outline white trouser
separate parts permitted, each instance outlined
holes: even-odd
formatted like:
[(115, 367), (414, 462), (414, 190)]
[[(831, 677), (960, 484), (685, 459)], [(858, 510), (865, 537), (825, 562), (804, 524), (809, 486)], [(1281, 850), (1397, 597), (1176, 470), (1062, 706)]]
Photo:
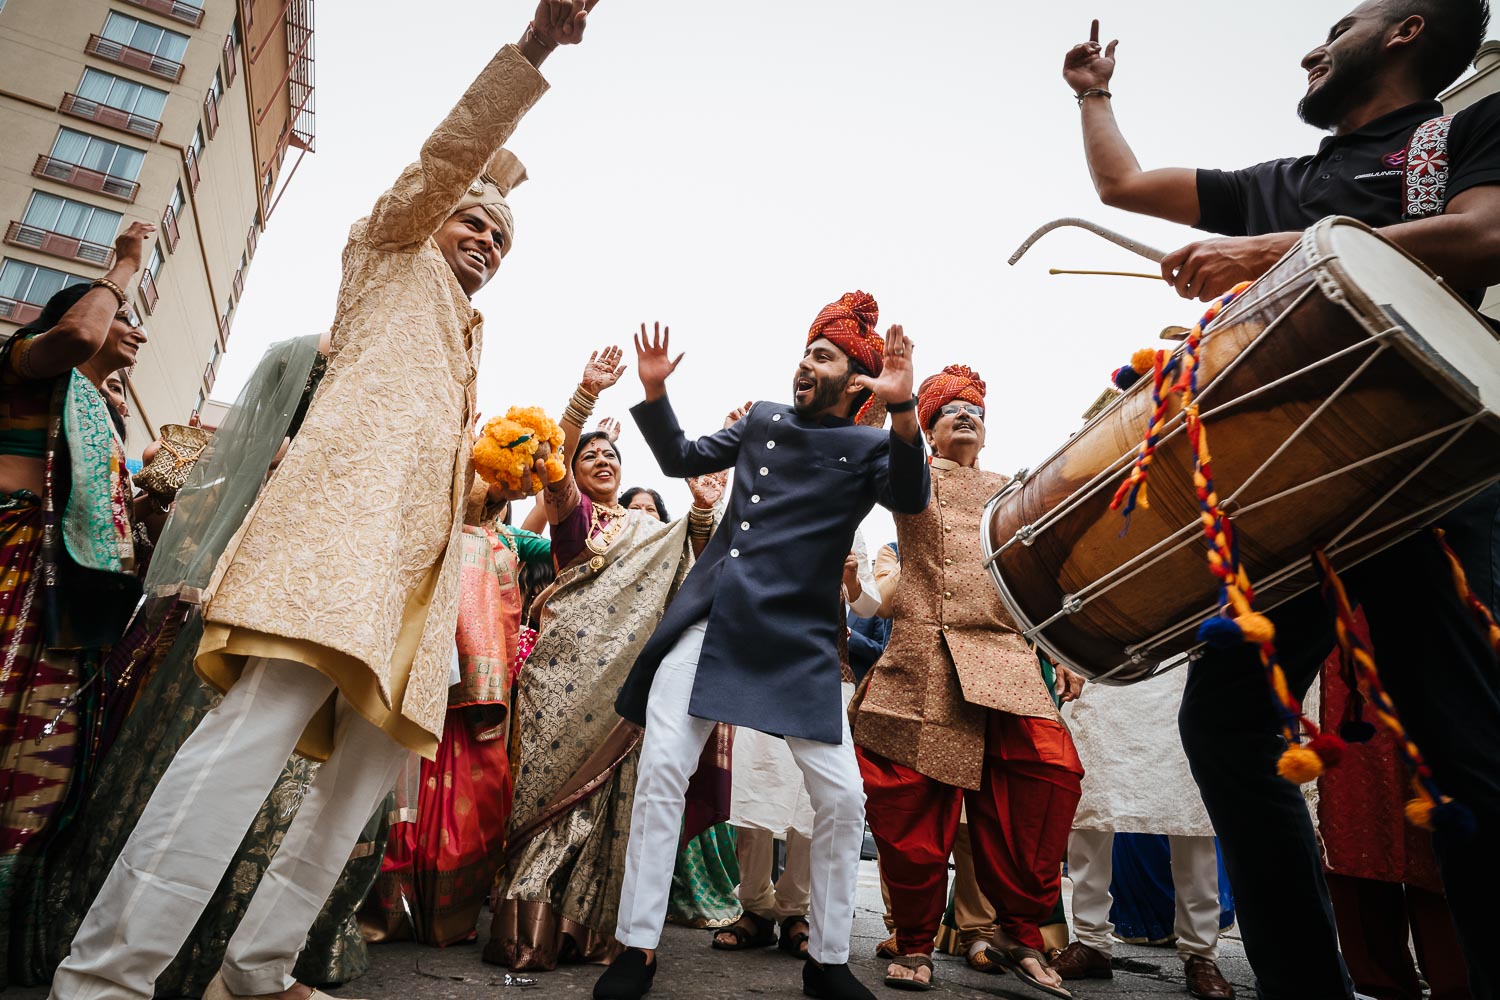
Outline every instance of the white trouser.
[[(1217, 854), (1213, 837), (1170, 836), (1169, 840), (1175, 900), (1175, 930), (1178, 954), (1184, 958), (1194, 956), (1217, 960), (1220, 913)], [(1112, 954), (1114, 925), (1110, 923), (1113, 833), (1076, 829), (1069, 836), (1068, 865), (1071, 882), (1074, 932), (1081, 943), (1106, 955)]]
[[(707, 623), (701, 621), (687, 629), (659, 666), (649, 696), (616, 936), (626, 947), (656, 949), (664, 922), (683, 815), (686, 788), (715, 722), (690, 716), (688, 708)], [(843, 964), (848, 960), (864, 822), (864, 791), (845, 716), (842, 744), (835, 745), (792, 737), (786, 741), (803, 775), (815, 814), (810, 856), (809, 955), (823, 964)]]
[[(253, 820), (312, 716), (336, 689), (332, 681), (313, 668), (293, 661), (255, 658), (216, 708), (208, 713), (169, 765), (72, 943), (70, 954), (54, 975), (52, 1000), (150, 1000), (155, 979), (173, 960), (213, 894)], [(294, 985), (292, 969), (309, 930), (331, 892), (364, 825), (392, 785), (408, 752), (339, 699), (336, 705), (335, 752), (320, 768), (228, 945), (222, 972), (230, 992), (240, 996), (278, 993)]]
[(810, 866), (811, 840), (793, 830), (787, 830), (785, 868), (773, 885), (771, 877), (774, 859), (775, 835), (768, 831), (749, 827), (736, 827), (736, 850), (740, 879), (736, 895), (744, 910), (762, 917), (779, 921), (788, 917), (806, 916), (810, 899), (811, 871)]

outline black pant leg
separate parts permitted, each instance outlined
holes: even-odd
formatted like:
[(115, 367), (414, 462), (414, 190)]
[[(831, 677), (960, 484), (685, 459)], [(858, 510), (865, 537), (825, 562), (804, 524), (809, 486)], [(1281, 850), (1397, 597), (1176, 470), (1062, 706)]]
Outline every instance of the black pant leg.
[[(1339, 953), (1336, 928), (1309, 811), (1300, 789), (1277, 774), (1276, 763), (1285, 747), (1272, 694), (1255, 649), (1246, 643), (1224, 650), (1209, 649), (1191, 668), (1179, 717), (1180, 734), (1194, 776), (1218, 836), (1236, 904), (1241, 933), (1263, 1000), (1347, 1000), (1353, 993)], [(1316, 592), (1288, 603), (1270, 615), (1277, 627), (1277, 644), (1291, 689), (1300, 696), (1309, 687), (1333, 642), (1332, 624)]]
[[(1361, 598), (1370, 627), (1377, 669), (1406, 729), (1420, 749), (1441, 791), (1467, 806), (1478, 822), (1478, 835), (1467, 841), (1435, 831), (1434, 842), (1449, 904), (1468, 965), (1471, 991), (1476, 1000), (1500, 999), (1500, 986), (1490, 930), (1495, 900), (1500, 898), (1500, 870), (1493, 861), (1500, 846), (1500, 668), (1487, 636), (1457, 596), (1446, 557), (1431, 535), (1424, 532), (1350, 574)], [(1477, 548), (1473, 545), (1454, 545), (1462, 561)]]

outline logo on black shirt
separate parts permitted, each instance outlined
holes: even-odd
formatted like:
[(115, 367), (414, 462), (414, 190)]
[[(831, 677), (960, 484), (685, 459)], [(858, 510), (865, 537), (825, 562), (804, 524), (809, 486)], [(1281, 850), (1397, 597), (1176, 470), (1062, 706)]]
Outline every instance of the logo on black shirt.
[(1407, 156), (1407, 149), (1404, 147), (1397, 151), (1386, 154), (1382, 159), (1387, 166), (1395, 168), (1400, 168), (1405, 165)]

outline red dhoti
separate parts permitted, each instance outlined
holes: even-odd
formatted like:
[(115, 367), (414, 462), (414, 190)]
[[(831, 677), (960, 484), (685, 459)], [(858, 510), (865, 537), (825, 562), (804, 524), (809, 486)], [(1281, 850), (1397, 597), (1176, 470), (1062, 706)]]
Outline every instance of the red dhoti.
[(997, 910), (999, 927), (1019, 944), (1040, 950), (1044, 947), (1038, 925), (1052, 913), (1060, 888), (1060, 867), (1081, 790), (1082, 767), (1067, 729), (1056, 721), (989, 710), (987, 714), (984, 768), (978, 791), (945, 784), (870, 751), (856, 748), (867, 793), (867, 820), (879, 848), (882, 873), (889, 888), (901, 954), (931, 954), (947, 898), (948, 864), (963, 807), (967, 808), (978, 886)]

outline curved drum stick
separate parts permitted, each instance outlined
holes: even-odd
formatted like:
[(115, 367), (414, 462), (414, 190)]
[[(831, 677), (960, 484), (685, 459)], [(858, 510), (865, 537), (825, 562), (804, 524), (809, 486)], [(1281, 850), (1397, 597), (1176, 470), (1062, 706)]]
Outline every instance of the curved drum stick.
[(1055, 220), (1040, 227), (1027, 238), (1010, 258), (1008, 264), (1013, 265), (1043, 236), (1056, 229), (1064, 227), (1075, 227), (1084, 229), (1156, 263), (1160, 263), (1166, 253), (1152, 247), (1131, 239), (1119, 233), (1081, 218), (1069, 217)]

